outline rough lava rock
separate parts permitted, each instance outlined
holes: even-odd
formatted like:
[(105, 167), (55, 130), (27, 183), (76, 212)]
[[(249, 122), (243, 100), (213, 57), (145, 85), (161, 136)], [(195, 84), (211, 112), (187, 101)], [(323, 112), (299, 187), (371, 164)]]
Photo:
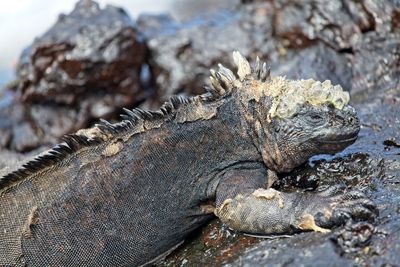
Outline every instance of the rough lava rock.
[(33, 43), (23, 54), (16, 72), (20, 82), (19, 88), (23, 102), (38, 103), (49, 101), (53, 103), (69, 105), (82, 103), (82, 99), (95, 103), (102, 102), (104, 107), (100, 108), (93, 107), (92, 116), (101, 116), (108, 112), (102, 110), (113, 110), (115, 106), (124, 106), (129, 105), (141, 99), (143, 93), (140, 89), (139, 77), (141, 66), (145, 58), (145, 47), (135, 25), (123, 9), (111, 6), (101, 9), (97, 3), (89, 0), (82, 0), (77, 3), (74, 10), (68, 15), (60, 15), (55, 25)]
[(254, 9), (241, 11), (231, 9), (215, 13), (211, 16), (201, 16), (188, 22), (180, 23), (167, 15), (161, 15), (153, 16), (149, 15), (139, 16), (137, 23), (139, 28), (145, 36), (150, 52), (149, 64), (154, 73), (155, 83), (161, 98), (177, 93), (196, 94), (203, 92), (203, 85), (208, 83), (209, 69), (216, 66), (219, 61), (231, 67), (229, 60), (233, 50), (239, 50), (244, 56), (259, 54), (260, 49), (265, 37), (269, 35), (265, 33), (271, 25), (270, 19), (264, 15), (258, 23), (260, 27), (256, 30), (250, 23), (255, 23), (252, 18)]
[(353, 69), (352, 72), (352, 93), (362, 95), (368, 94), (375, 90), (379, 89), (381, 90), (393, 88), (400, 84), (400, 26), (397, 31), (398, 32), (382, 33), (371, 32), (362, 36), (360, 41), (354, 48), (355, 55), (352, 60)]
[(299, 2), (286, 0), (278, 1), (265, 1), (242, 1), (246, 4), (228, 8), (211, 16), (201, 15), (191, 21), (179, 22), (166, 15), (151, 16), (147, 15), (138, 18), (138, 27), (146, 37), (146, 42), (151, 52), (150, 65), (154, 73), (155, 83), (161, 97), (175, 93), (196, 94), (201, 91), (203, 84), (207, 81), (209, 68), (215, 67), (216, 63), (220, 62), (231, 65), (227, 60), (232, 50), (238, 50), (247, 57), (253, 59), (258, 55), (272, 66), (273, 74), (286, 75), (292, 78), (330, 79), (356, 94), (368, 92), (384, 87), (391, 79), (398, 80), (399, 75), (400, 17), (400, 2), (387, 0), (381, 1), (338, 1), (310, 0)]
[(111, 6), (101, 9), (98, 4), (90, 0), (81, 0), (76, 5), (74, 10), (68, 15), (60, 15), (55, 25), (42, 36), (38, 38), (23, 52), (17, 68), (17, 79), (16, 90), (8, 93), (13, 95), (11, 103), (0, 108), (0, 134), (3, 138), (0, 143), (1, 147), (22, 152), (30, 150), (44, 144), (55, 144), (62, 135), (87, 127), (98, 118), (109, 118), (120, 112), (122, 107), (132, 107), (147, 98), (152, 93), (141, 86), (140, 78), (142, 67), (147, 55), (147, 51), (141, 35), (137, 30), (135, 25), (123, 9)]

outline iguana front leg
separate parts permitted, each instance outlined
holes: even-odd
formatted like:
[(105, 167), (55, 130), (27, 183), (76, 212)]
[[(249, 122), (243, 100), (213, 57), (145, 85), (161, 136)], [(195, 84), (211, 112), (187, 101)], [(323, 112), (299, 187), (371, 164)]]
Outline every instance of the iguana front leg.
[(367, 199), (365, 195), (357, 191), (352, 191), (337, 193), (338, 190), (318, 194), (314, 193), (286, 193), (271, 189), (260, 188), (260, 179), (263, 174), (266, 182), (265, 172), (247, 171), (240, 171), (234, 170), (224, 176), (217, 188), (216, 197), (216, 205), (215, 214), (226, 224), (232, 229), (249, 233), (266, 234), (277, 234), (294, 232), (304, 230), (312, 230), (322, 232), (328, 232), (328, 228), (338, 225), (344, 224), (350, 218), (365, 220), (370, 219), (374, 217), (374, 207), (371, 201)]

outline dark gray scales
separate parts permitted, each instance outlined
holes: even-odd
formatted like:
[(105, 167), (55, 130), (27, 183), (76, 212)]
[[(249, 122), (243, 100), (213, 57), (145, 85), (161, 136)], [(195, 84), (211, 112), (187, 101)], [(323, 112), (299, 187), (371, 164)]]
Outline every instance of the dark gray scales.
[(275, 102), (274, 96), (263, 93), (264, 87), (274, 83), (265, 66), (258, 63), (251, 70), (246, 60), (236, 54), (235, 61), (238, 67), (238, 79), (231, 71), (224, 68), (213, 74), (212, 87), (207, 94), (186, 99), (176, 97), (156, 112), (138, 110), (128, 111), (121, 123), (110, 124), (105, 121), (93, 128), (82, 130), (76, 134), (66, 137), (65, 142), (0, 179), (0, 233), (0, 265), (58, 266), (136, 266), (151, 263), (184, 241), (188, 234), (208, 221), (215, 214), (231, 228), (250, 233), (287, 233), (305, 230), (324, 231), (349, 219), (369, 219), (373, 217), (374, 207), (363, 194), (349, 190), (346, 194), (289, 194), (267, 189), (268, 174), (290, 170), (316, 154), (339, 151), (354, 142), (360, 127), (354, 110), (346, 105), (340, 109), (329, 103), (315, 104), (300, 103), (295, 113), (285, 118), (271, 116), (271, 107)]

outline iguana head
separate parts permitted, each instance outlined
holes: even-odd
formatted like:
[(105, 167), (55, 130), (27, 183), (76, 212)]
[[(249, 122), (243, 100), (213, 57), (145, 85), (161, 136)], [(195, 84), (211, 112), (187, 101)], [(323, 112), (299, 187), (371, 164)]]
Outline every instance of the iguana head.
[(289, 80), (284, 77), (271, 77), (268, 68), (257, 59), (255, 66), (250, 66), (249, 62), (237, 52), (234, 52), (234, 61), (238, 68), (238, 78), (228, 69), (219, 64), (219, 72), (211, 71), (211, 82), (215, 92), (221, 95), (232, 95), (237, 101), (244, 116), (254, 142), (260, 151), (267, 166), (271, 169), (278, 172), (287, 172), (307, 161), (312, 156), (319, 154), (332, 154), (340, 151), (356, 141), (360, 128), (359, 121), (354, 108), (349, 105), (349, 94), (343, 90), (340, 85), (332, 85), (330, 81), (319, 82), (312, 79), (302, 80)]
[(300, 104), (294, 113), (287, 117), (274, 117), (267, 126), (269, 135), (273, 135), (273, 139), (277, 144), (274, 150), (263, 155), (265, 160), (273, 162), (269, 163), (278, 171), (289, 171), (294, 168), (305, 162), (312, 156), (319, 154), (333, 154), (343, 150), (348, 146), (354, 143), (360, 129), (359, 121), (354, 108), (346, 104), (340, 109), (329, 103), (323, 103), (317, 106), (308, 103)]

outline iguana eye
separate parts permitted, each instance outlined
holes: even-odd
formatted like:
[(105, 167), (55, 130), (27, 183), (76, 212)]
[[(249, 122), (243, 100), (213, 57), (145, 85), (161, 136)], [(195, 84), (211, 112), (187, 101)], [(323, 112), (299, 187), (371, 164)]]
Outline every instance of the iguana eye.
[(312, 123), (314, 123), (314, 124), (323, 122), (324, 118), (320, 115), (316, 113), (313, 113), (308, 116), (308, 120)]
[(314, 114), (310, 117), (314, 120), (322, 120), (323, 119), (322, 116), (315, 114)]

